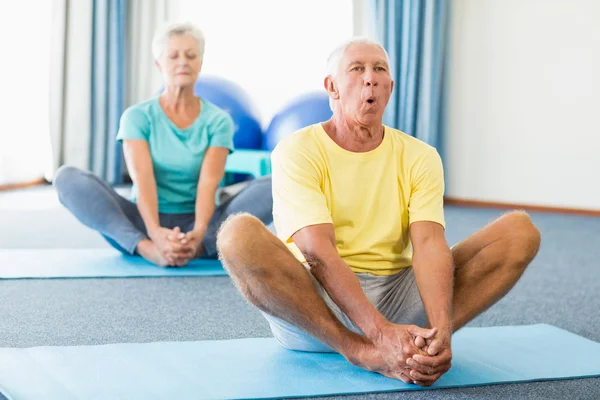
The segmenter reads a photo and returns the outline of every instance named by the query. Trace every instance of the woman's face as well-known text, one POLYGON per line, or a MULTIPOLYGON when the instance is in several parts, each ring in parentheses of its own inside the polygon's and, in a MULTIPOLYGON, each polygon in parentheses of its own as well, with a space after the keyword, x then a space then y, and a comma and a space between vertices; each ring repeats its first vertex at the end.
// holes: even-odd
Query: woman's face
POLYGON ((170 37, 166 43, 165 48, 160 58, 157 62, 158 67, 162 74, 166 85, 180 87, 194 85, 201 70, 202 61, 198 52, 198 44, 192 36, 178 35, 170 37))

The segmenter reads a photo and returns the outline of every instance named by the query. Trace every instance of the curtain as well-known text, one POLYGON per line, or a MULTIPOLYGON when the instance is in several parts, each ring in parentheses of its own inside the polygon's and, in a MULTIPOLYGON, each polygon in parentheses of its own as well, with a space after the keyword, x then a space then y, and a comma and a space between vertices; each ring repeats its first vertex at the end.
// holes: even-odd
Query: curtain
MULTIPOLYGON (((176 20, 179 16, 180 0, 128 0, 126 34, 127 38, 126 45, 126 63, 125 108, 145 100, 157 94, 163 85, 162 77, 155 64, 152 52, 152 40, 158 28, 165 22, 176 20)), ((123 173, 128 176, 128 171, 123 159, 121 158, 120 164, 123 173)))
POLYGON ((93 0, 93 9, 92 42, 91 120, 89 153, 90 157, 90 170, 98 176, 112 184, 123 183, 123 167, 121 145, 115 139, 119 126, 120 117, 124 109, 124 99, 125 89, 124 85, 125 59, 124 45, 125 41, 124 35, 126 4, 126 0, 93 0))
POLYGON ((90 158, 91 82, 92 65, 91 61, 92 43, 92 28, 93 4, 91 0, 53 0, 52 43, 50 74, 50 130, 52 153, 52 171, 46 174, 49 181, 54 173, 61 165, 68 164, 87 170, 90 166, 90 158))
POLYGON ((177 18, 179 11, 179 0, 53 0, 50 114, 52 157, 52 170, 45 175, 49 181, 60 166, 67 164, 91 171, 112 185, 122 183, 126 173, 121 146, 115 139, 122 113, 128 106, 144 100, 157 92, 161 85, 161 78, 156 69, 151 52, 151 41, 158 26, 167 20, 177 18))
POLYGON ((126 33, 128 39, 126 44, 127 64, 127 79, 125 101, 127 106, 146 100, 155 95, 162 88, 162 78, 154 62, 151 46, 154 35, 159 26, 167 21, 176 20, 179 15, 180 4, 179 0, 129 0, 128 4, 126 33))
POLYGON ((54 0, 53 18, 50 103, 51 140, 53 164, 49 179, 60 166, 67 164, 91 171, 111 184, 120 183, 122 179, 119 147, 114 140, 123 108, 124 48, 125 0, 54 0))
POLYGON ((384 124, 398 129, 419 139, 439 149, 443 143, 444 111, 443 107, 445 92, 444 68, 446 56, 446 42, 449 8, 449 0, 374 0, 374 24, 376 37, 389 54, 395 87, 384 117, 384 124))

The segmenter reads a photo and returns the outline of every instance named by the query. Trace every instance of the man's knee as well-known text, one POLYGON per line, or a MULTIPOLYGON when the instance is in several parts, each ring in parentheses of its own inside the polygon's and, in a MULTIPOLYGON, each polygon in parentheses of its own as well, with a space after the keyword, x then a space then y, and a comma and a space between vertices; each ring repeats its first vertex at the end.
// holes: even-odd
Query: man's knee
POLYGON ((264 224, 256 217, 248 213, 231 214, 222 224, 218 231, 216 242, 217 249, 220 254, 226 254, 234 247, 238 249, 248 242, 248 239, 259 233, 261 229, 266 229, 264 224))
POLYGON ((541 233, 535 225, 529 215, 523 211, 514 211, 505 216, 508 222, 507 226, 509 241, 508 255, 515 261, 515 265, 525 268, 531 262, 538 252, 541 242, 541 233))

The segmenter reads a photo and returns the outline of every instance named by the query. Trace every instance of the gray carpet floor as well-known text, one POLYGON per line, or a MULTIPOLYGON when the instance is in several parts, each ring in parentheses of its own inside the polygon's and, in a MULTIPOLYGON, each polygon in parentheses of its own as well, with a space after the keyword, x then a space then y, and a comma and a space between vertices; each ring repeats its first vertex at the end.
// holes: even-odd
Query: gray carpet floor
MULTIPOLYGON (((228 277, 170 277, 166 278, 16 280, 0 280, 0 347, 25 347, 49 345, 91 345, 124 342, 183 341, 271 336, 266 321, 238 295, 228 277)), ((530 213, 542 233, 542 246, 538 255, 521 280, 507 296, 472 322, 468 326, 491 326, 542 323, 552 324, 600 343, 600 218, 572 216, 542 213, 530 213)), ((59 205, 51 188, 43 187, 0 194, 0 248, 100 248, 108 246, 100 236, 82 225, 59 205)), ((405 392, 331 397, 327 399, 505 399, 600 399, 600 378, 501 385, 418 392, 405 392)), ((448 243, 454 244, 502 214, 502 210, 448 207, 446 211, 448 243)), ((558 348, 562 353, 570 350, 558 348)))

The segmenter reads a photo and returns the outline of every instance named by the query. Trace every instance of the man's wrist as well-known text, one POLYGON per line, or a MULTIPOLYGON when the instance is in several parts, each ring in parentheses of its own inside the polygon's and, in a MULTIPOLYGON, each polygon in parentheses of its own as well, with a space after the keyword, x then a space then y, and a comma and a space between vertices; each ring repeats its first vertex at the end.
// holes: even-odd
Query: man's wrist
POLYGON ((365 335, 370 341, 375 342, 382 336, 385 329, 390 323, 377 311, 371 320, 367 322, 367 326, 362 330, 365 335))
POLYGON ((373 351, 375 346, 371 341, 364 337, 353 332, 349 332, 351 333, 346 337, 344 339, 336 350, 352 364, 361 366, 365 353, 373 351))
POLYGON ((431 328, 437 328, 438 332, 438 334, 446 335, 447 336, 451 335, 453 330, 452 327, 451 321, 448 319, 440 319, 438 320, 434 320, 435 323, 431 323, 431 328))

